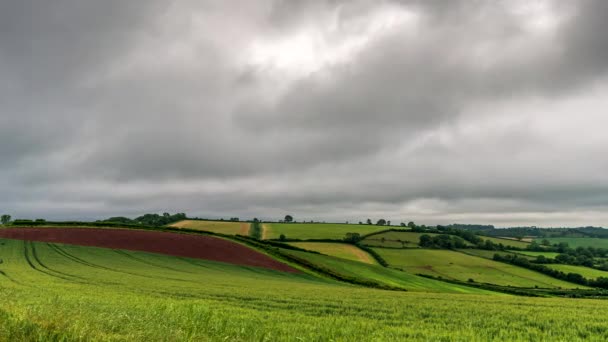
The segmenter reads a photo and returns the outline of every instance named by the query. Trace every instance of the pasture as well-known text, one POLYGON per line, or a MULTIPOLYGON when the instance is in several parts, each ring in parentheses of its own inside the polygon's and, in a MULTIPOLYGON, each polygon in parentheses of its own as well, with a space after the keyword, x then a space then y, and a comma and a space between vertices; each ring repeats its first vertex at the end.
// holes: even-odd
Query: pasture
POLYGON ((318 252, 326 255, 333 256, 349 260, 357 261, 369 264, 377 265, 377 261, 370 255, 361 249, 351 244, 341 243, 315 242, 293 242, 288 244, 304 249, 318 252))
POLYGON ((330 223, 262 223, 262 233, 263 239, 278 239, 281 235, 285 235, 289 239, 300 239, 304 240, 309 239, 343 239, 347 233, 358 233, 362 235, 381 230, 386 229, 386 227, 371 225, 345 224, 330 223))
MULTIPOLYGON (((549 240, 551 244, 558 244, 563 242, 567 243, 570 248, 585 247, 603 248, 608 249, 608 239, 598 238, 569 237, 557 237, 555 238, 547 238, 548 242, 549 240)), ((543 239, 538 239, 537 242, 540 243, 543 239)))
POLYGON ((488 283, 507 286, 551 288, 582 288, 584 287, 550 277, 534 271, 503 263, 450 250, 414 249, 391 249, 375 248, 375 251, 379 254, 392 266, 414 274, 424 274, 463 281, 473 280, 480 283, 488 283))
POLYGON ((245 222, 219 221, 186 220, 183 220, 170 225, 170 227, 179 228, 183 228, 204 231, 229 235, 248 235, 251 223, 245 222))
POLYGON ((193 259, 165 256, 139 252, 125 252, 99 248, 5 240, 0 243, 0 271, 0 341, 46 340, 155 341, 167 340, 182 341, 319 341, 404 340, 417 341, 440 340, 475 341, 500 340, 607 340, 608 332, 603 313, 608 309, 608 302, 599 300, 529 298, 509 296, 384 291, 347 285, 302 274, 294 274, 193 259))
POLYGON ((608 278, 608 272, 587 267, 583 266, 570 265, 556 264, 546 264, 547 267, 561 271, 565 273, 575 273, 579 274, 588 279, 595 279, 601 277, 608 278))
POLYGON ((480 236, 483 240, 488 240, 496 244, 502 244, 505 246, 526 249, 529 244, 529 242, 523 241, 519 241, 515 239, 498 238, 494 237, 480 236))
POLYGON ((435 236, 439 234, 428 233, 408 232, 392 231, 383 233, 375 234, 365 238, 361 243, 368 246, 382 247, 395 248, 419 248, 419 242, 420 236, 424 235, 435 236))
POLYGON ((556 252, 533 251, 513 251, 514 253, 523 255, 527 256, 536 257, 541 255, 547 258, 555 258, 555 257, 560 254, 556 252))

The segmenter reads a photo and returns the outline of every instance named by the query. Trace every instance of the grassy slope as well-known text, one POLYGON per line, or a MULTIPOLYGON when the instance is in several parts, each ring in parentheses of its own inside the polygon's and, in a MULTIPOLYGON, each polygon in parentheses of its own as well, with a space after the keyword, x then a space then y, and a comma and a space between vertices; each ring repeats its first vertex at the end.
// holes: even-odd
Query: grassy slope
POLYGON ((282 233, 289 239, 343 239, 347 233, 356 233, 365 234, 387 228, 373 225, 343 224, 303 223, 263 223, 264 234, 263 235, 264 239, 278 239, 282 233))
POLYGON ((251 268, 187 259, 132 252, 126 254, 102 249, 5 240, 0 246, 0 268, 8 277, 0 275, 0 341, 35 340, 171 340, 235 341, 264 340, 270 341, 301 340, 315 341, 326 340, 356 341, 367 340, 558 340, 569 341, 585 339, 608 340, 605 316, 597 313, 608 310, 607 301, 524 298, 508 296, 468 295, 385 291, 348 286, 318 280, 302 275, 291 275, 251 268), (35 270, 27 261, 25 251, 35 270), (36 261, 32 246, 36 248, 36 261))
POLYGON ((328 255, 350 260, 362 262, 369 264, 377 265, 377 261, 370 255, 368 253, 353 245, 344 243, 309 242, 294 242, 289 244, 304 249, 305 249, 319 252, 328 255))
POLYGON ((489 240, 497 244, 501 243, 505 246, 510 246, 518 248, 526 248, 529 244, 529 242, 524 241, 520 241, 509 239, 491 237, 481 236, 479 237, 485 240, 489 240))
POLYGON ((542 255, 546 257, 547 258, 555 258, 560 253, 553 252, 533 251, 513 251, 514 253, 521 254, 528 256, 536 257, 540 255, 542 255))
POLYGON ((551 288, 555 287, 570 288, 583 287, 563 281, 526 269, 454 251, 444 250, 414 249, 388 249, 376 248, 375 250, 392 266, 404 269, 412 273, 426 274, 465 281, 471 278, 477 282, 524 287, 531 287, 538 286, 542 288, 551 288))
MULTIPOLYGON (((424 235, 435 236, 440 234, 429 233, 409 232, 393 232, 395 231, 372 235, 364 239, 362 243, 368 246, 382 247, 397 248, 419 248, 419 242, 420 236, 424 235), (381 240, 384 238, 384 241, 381 240)), ((466 241, 467 245, 473 245, 467 242, 466 241)))
POLYGON ((409 273, 374 265, 370 265, 359 262, 328 256, 299 251, 283 250, 284 253, 308 260, 318 265, 342 275, 376 282, 382 284, 405 289, 411 291, 438 292, 463 293, 474 293, 481 294, 490 292, 474 288, 451 284, 421 277, 409 273))
MULTIPOLYGON (((480 257, 488 259, 493 259, 493 258, 495 254, 506 255, 514 255, 517 253, 501 251, 496 251, 477 249, 459 249, 458 251, 462 253, 480 257)), ((519 256, 528 257, 528 259, 534 259, 534 258, 527 256, 523 255, 519 255, 519 256)))
POLYGON ((580 274, 584 277, 590 279, 595 279, 601 277, 608 278, 608 272, 586 267, 582 266, 569 265, 555 264, 548 264, 545 266, 567 273, 576 273, 580 274))
POLYGON ((243 235, 248 235, 250 223, 244 222, 216 221, 185 220, 169 225, 172 227, 181 228, 185 228, 204 231, 208 231, 218 233, 230 235, 234 235, 238 234, 243 235))
MULTIPOLYGON (((568 243, 569 247, 573 248, 582 247, 608 248, 608 239, 594 238, 573 238, 547 238, 552 245, 557 243, 564 242, 568 243)), ((535 240, 540 243, 544 239, 535 240)))

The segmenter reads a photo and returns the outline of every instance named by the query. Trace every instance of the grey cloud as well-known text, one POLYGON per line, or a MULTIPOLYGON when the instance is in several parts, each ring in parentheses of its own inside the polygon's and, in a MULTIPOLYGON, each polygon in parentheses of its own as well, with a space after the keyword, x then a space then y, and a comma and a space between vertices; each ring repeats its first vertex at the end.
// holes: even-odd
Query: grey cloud
MULTIPOLYGON (((546 113, 541 105, 532 106, 513 128, 500 123, 505 117, 518 117, 519 104, 534 98, 569 109, 566 102, 591 96, 587 90, 600 85, 593 98, 605 98, 608 45, 604 17, 608 9, 604 1, 582 1, 568 6, 551 0, 548 5, 565 20, 551 33, 532 33, 512 8, 526 2, 454 1, 261 1, 245 4, 234 2, 127 3, 119 1, 66 1, 0 3, 0 182, 3 192, 0 209, 23 215, 74 218, 90 218, 155 210, 180 210, 193 214, 271 217, 286 212, 298 212, 302 217, 352 220, 375 215, 425 219, 428 223, 492 218, 508 223, 507 213, 513 215, 512 223, 560 217, 569 222, 601 224, 604 216, 583 217, 583 212, 605 210, 608 179, 595 171, 608 165, 602 152, 608 142, 600 139, 591 147, 579 144, 568 149, 560 134, 542 135, 545 123, 562 119, 565 126, 574 122, 571 116, 546 113), (292 35, 312 32, 310 40, 323 42, 316 49, 339 46, 345 37, 360 37, 375 10, 398 13, 401 9, 416 13, 414 22, 382 28, 358 49, 348 52, 346 58, 294 77, 272 67, 249 64, 251 43, 262 41, 298 41, 292 35), (473 130, 473 138, 459 131, 461 125, 478 127, 483 121, 488 127, 473 130), (479 103, 486 104, 485 110, 475 110, 479 103), (580 153, 591 155, 580 163, 580 153)), ((577 107, 593 120, 583 127, 593 132, 605 122, 592 115, 602 108, 577 107)))

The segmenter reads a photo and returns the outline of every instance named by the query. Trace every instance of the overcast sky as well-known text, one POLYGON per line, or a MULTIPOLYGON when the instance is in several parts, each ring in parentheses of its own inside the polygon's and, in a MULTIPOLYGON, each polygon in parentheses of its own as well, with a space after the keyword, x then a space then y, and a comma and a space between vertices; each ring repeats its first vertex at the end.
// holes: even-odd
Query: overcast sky
POLYGON ((383 217, 394 222, 413 220, 420 223, 486 223, 500 226, 523 225, 555 226, 608 225, 608 1, 452 1, 338 1, 290 0, 229 1, 20 0, 0 2, 0 211, 21 218, 94 219, 117 215, 134 216, 147 212, 177 211, 204 217, 279 218, 290 212, 298 220, 356 221, 383 217))

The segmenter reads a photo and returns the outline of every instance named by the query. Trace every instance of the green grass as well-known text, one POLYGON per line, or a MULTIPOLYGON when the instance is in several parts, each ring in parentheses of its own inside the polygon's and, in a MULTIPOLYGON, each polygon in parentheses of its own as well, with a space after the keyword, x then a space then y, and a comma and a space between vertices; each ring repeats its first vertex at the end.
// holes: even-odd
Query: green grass
POLYGON ((511 251, 517 254, 520 254, 528 256, 535 257, 542 255, 546 257, 547 258, 555 258, 555 257, 560 254, 555 252, 534 251, 511 251))
MULTIPOLYGON (((459 249, 458 251, 462 253, 468 254, 488 259, 493 259, 494 255, 497 254, 504 256, 505 255, 513 255, 517 253, 515 253, 502 251, 496 251, 477 249, 459 249)), ((531 257, 529 257, 529 259, 534 259, 531 257)))
POLYGON ((506 286, 552 288, 584 288, 581 286, 556 279, 546 275, 523 268, 454 251, 446 250, 416 249, 391 249, 375 248, 376 252, 382 256, 390 265, 415 274, 424 274, 463 281, 468 281, 470 278, 477 282, 494 284, 506 286))
POLYGON ((565 273, 575 273, 579 274, 588 279, 595 279, 601 277, 608 278, 608 272, 582 266, 569 265, 555 264, 546 264, 547 267, 561 271, 565 273))
POLYGON ((480 236, 483 240, 489 240, 496 244, 500 244, 501 242, 504 246, 508 246, 518 248, 527 248, 529 244, 529 242, 521 241, 510 239, 492 237, 480 236))
POLYGON ((335 257, 291 250, 283 250, 284 253, 307 260, 317 265, 330 270, 335 273, 348 277, 356 278, 366 281, 372 281, 381 284, 408 290, 409 291, 438 292, 487 294, 491 292, 475 288, 451 284, 422 277, 410 273, 375 265, 370 265, 358 262, 335 257))
POLYGON ((439 234, 428 233, 406 232, 398 232, 392 231, 389 232, 378 234, 373 235, 366 238, 362 241, 363 244, 369 246, 381 247, 400 248, 419 248, 419 240, 420 236, 424 235, 435 236, 439 234))
MULTIPOLYGON (((528 298, 509 296, 439 293, 385 291, 346 285, 302 275, 287 274, 261 269, 136 252, 119 252, 105 249, 4 240, 0 244, 0 270, 5 274, 0 276, 0 341, 276 341, 394 341, 398 340, 427 341, 554 340, 559 341, 608 340, 608 330, 603 313, 608 309, 608 302, 599 300, 528 298)), ((352 262, 357 265, 373 266, 352 262)))
POLYGON ((343 239, 347 233, 358 233, 362 235, 388 228, 374 225, 343 224, 303 223, 263 223, 263 239, 278 239, 282 233, 289 239, 343 239))
MULTIPOLYGON (((607 248, 608 248, 608 239, 596 238, 578 238, 580 237, 563 238, 547 238, 551 244, 557 244, 563 242, 568 243, 569 247, 573 248, 582 247, 607 248)), ((537 239, 536 241, 540 244, 543 239, 537 239)))
POLYGON ((246 222, 217 221, 187 220, 183 220, 170 225, 171 227, 180 228, 184 228, 196 230, 205 231, 229 235, 234 235, 238 234, 243 235, 248 235, 250 227, 250 223, 246 222))
POLYGON ((308 250, 315 251, 328 255, 350 260, 362 262, 369 264, 378 265, 377 261, 368 253, 357 247, 351 244, 341 243, 311 242, 294 242, 288 244, 308 250))

